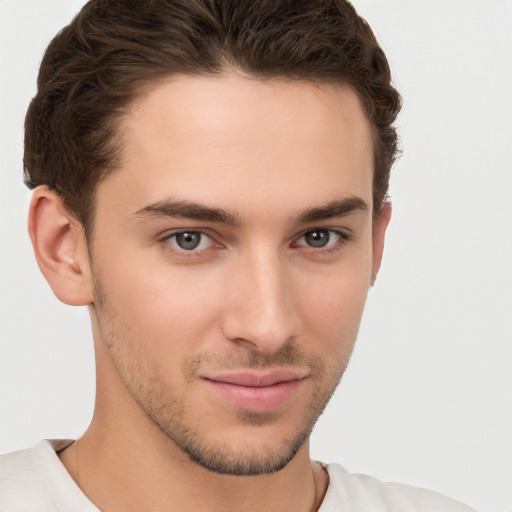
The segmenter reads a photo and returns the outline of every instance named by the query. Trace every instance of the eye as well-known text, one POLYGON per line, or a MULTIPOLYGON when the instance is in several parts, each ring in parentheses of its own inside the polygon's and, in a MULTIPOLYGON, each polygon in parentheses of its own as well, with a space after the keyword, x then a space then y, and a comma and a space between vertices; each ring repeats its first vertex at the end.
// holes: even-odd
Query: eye
POLYGON ((316 229, 304 233, 297 241, 294 245, 303 246, 308 246, 314 248, 324 248, 332 246, 339 242, 341 240, 346 238, 343 234, 337 231, 326 229, 316 229))
POLYGON ((183 231, 172 234, 166 238, 166 242, 170 244, 177 249, 190 252, 190 251, 203 250, 208 248, 212 245, 213 241, 211 237, 199 231, 183 231))

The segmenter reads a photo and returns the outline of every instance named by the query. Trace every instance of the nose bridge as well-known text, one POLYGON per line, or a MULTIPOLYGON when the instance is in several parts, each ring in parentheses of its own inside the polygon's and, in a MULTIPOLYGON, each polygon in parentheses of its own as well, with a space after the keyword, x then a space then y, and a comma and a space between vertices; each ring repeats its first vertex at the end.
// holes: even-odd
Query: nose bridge
POLYGON ((233 276, 231 287, 231 299, 226 316, 225 327, 225 336, 234 341, 248 343, 260 352, 271 353, 276 351, 290 340, 295 334, 296 325, 288 276, 286 265, 275 247, 268 245, 252 250, 247 250, 237 263, 237 269, 233 276))

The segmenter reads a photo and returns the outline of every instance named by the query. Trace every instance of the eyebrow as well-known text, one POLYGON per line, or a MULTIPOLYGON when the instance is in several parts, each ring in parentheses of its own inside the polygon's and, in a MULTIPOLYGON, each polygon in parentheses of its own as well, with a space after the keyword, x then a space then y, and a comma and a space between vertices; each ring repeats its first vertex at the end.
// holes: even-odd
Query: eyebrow
POLYGON ((164 200, 145 207, 137 211, 134 216, 139 218, 152 217, 166 217, 190 219, 224 224, 236 226, 240 224, 238 217, 234 214, 222 209, 210 207, 187 201, 182 201, 164 200))
POLYGON ((331 218, 342 217, 357 211, 366 212, 368 211, 368 206, 364 200, 356 196, 352 196, 342 200, 333 201, 323 206, 315 207, 306 210, 301 213, 298 218, 299 223, 309 223, 331 218))
MULTIPOLYGON (((167 217, 189 219, 238 226, 241 224, 238 215, 220 208, 210 207, 196 203, 187 201, 163 200, 145 207, 135 212, 134 216, 138 218, 167 217)), ((342 200, 338 200, 330 202, 325 205, 307 209, 300 213, 297 219, 298 224, 309 223, 336 217, 342 217, 357 211, 368 212, 368 206, 365 201, 355 195, 342 200)))

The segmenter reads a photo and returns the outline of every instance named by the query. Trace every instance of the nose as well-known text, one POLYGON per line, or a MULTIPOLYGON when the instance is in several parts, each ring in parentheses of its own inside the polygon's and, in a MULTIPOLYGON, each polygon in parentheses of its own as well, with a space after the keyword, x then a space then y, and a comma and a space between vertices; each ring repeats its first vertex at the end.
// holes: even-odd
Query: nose
POLYGON ((263 250, 258 253, 253 253, 237 261, 235 268, 231 268, 230 279, 224 313, 223 324, 223 334, 229 340, 263 354, 271 354, 276 352, 290 341, 297 335, 298 327, 298 316, 295 311, 293 287, 284 262, 271 250, 263 250))

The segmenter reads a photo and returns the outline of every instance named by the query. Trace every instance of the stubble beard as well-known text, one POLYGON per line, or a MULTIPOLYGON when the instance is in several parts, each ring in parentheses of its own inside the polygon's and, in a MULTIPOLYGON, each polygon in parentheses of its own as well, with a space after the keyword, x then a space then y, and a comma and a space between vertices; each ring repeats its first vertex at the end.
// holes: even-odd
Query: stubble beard
MULTIPOLYGON (((229 439, 223 439, 221 432, 215 439, 215 433, 202 430, 199 418, 189 418, 185 406, 175 397, 169 396, 170 390, 156 377, 159 373, 158 366, 141 345, 136 343, 119 328, 120 323, 114 310, 109 303, 98 282, 95 283, 95 309, 103 339, 115 367, 121 380, 134 400, 155 425, 180 449, 194 462, 206 469, 219 474, 242 476, 270 474, 281 470, 291 461, 310 436, 316 422, 326 406, 340 381, 349 359, 350 353, 343 364, 328 364, 319 358, 304 353, 290 345, 285 346, 278 352, 269 356, 258 353, 247 354, 243 361, 236 359, 216 358, 210 354, 195 357, 189 363, 187 370, 191 373, 204 362, 217 362, 220 368, 270 368, 275 366, 308 367, 314 387, 305 411, 292 434, 278 443, 271 439, 266 443, 256 442, 257 446, 233 446, 229 439)), ((260 428, 279 420, 279 412, 256 412, 239 410, 236 417, 241 425, 252 427, 256 437, 260 428)))
MULTIPOLYGON (((151 419, 170 440, 189 456, 191 460, 207 470, 220 474, 243 476, 270 474, 281 470, 291 461, 310 436, 313 428, 339 383, 341 375, 328 389, 322 389, 317 385, 308 407, 292 435, 278 442, 257 443, 258 447, 252 447, 249 438, 246 447, 233 446, 228 438, 223 439, 221 432, 218 438, 212 439, 211 433, 203 433, 196 422, 187 420, 184 408, 174 406, 163 398, 163 393, 146 393, 144 397, 134 397, 151 419)), ((235 414, 240 425, 252 427, 255 437, 261 429, 279 420, 280 413, 270 412, 265 413, 240 410, 235 414)))

